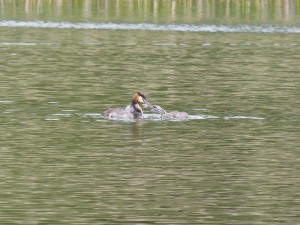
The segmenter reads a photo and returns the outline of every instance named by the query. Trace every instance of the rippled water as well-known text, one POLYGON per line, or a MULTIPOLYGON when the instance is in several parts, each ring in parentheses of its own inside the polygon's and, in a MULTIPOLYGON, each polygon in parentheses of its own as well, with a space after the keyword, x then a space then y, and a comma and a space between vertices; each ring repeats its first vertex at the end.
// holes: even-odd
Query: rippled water
POLYGON ((116 23, 80 23, 58 22, 31 21, 0 21, 0 27, 18 27, 41 28, 50 28, 71 29, 89 29, 112 30, 137 30, 160 31, 174 31, 197 32, 243 32, 276 33, 300 33, 300 27, 296 26, 292 26, 288 27, 286 26, 262 25, 258 26, 244 25, 231 26, 219 25, 203 25, 171 24, 166 24, 164 25, 158 24, 136 23, 132 24, 124 23, 120 24, 116 23))
POLYGON ((299 97, 300 45, 297 27, 234 26, 211 26, 132 24, 58 23, 21 21, 0 21, 1 72, 0 105, 1 134, 0 217, 3 224, 162 224, 299 224, 300 179, 299 174, 299 97), (129 105, 133 91, 142 91, 151 103, 160 105, 168 111, 176 110, 185 111, 190 115, 187 121, 166 121, 146 110, 145 119, 134 121, 116 121, 102 118, 101 113, 108 108, 129 105))

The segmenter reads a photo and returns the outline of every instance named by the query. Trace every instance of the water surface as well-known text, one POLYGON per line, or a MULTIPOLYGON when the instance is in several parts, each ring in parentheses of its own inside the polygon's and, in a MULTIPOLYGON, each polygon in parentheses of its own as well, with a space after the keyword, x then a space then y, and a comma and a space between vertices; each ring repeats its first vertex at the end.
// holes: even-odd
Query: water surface
MULTIPOLYGON (((1 133, 0 216, 2 224, 121 224, 126 222, 133 224, 297 224, 299 220, 299 135, 299 98, 300 44, 297 32, 286 32, 292 26, 280 24, 280 31, 272 23, 270 32, 215 30, 214 32, 164 29, 153 30, 146 27, 142 29, 110 29, 101 28, 101 23, 83 23, 99 26, 95 29, 81 27, 82 21, 55 21, 54 17, 47 21, 19 20, 7 16, 0 24, 1 71, 0 108, 1 133), (146 110, 146 119, 134 121, 114 121, 101 118, 101 113, 108 108, 129 105, 133 91, 142 91, 151 103, 160 105, 169 111, 175 110, 186 111, 191 117, 186 121, 162 121, 146 110), (71 27, 58 27, 68 23, 71 27), (13 26, 11 22, 25 25, 13 26)), ((136 26, 126 20, 121 23, 112 22, 118 26, 136 26)), ((166 27, 163 23, 145 23, 160 28, 166 27)), ((182 27, 200 27, 203 25, 187 24, 182 27)), ((210 27, 223 27, 220 23, 210 27)), ((266 25, 258 24, 262 29, 266 25)))

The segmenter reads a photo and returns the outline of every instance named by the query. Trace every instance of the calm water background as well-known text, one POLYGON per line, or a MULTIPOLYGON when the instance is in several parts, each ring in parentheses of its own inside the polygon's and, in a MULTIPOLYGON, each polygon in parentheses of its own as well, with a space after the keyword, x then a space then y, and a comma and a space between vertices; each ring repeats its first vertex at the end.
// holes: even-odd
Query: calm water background
POLYGON ((209 4, 205 1, 192 1, 190 5, 181 1, 144 1, 114 1, 79 1, 82 5, 64 1, 54 1, 50 4, 43 1, 25 1, 21 4, 16 1, 1 1, 0 42, 0 119, 1 123, 0 148, 0 223, 5 224, 245 224, 300 224, 300 218, 300 144, 299 111, 300 78, 299 1, 255 1, 261 4, 240 5, 238 1, 227 1, 227 5, 209 4), (138 90, 144 92, 150 102, 161 105, 168 110, 182 110, 197 118, 180 122, 145 119, 133 122, 104 120, 99 114, 110 107, 126 106, 130 101, 132 93, 138 90), (183 31, 167 28, 170 23, 183 31), (204 31, 185 29, 191 25, 204 31))

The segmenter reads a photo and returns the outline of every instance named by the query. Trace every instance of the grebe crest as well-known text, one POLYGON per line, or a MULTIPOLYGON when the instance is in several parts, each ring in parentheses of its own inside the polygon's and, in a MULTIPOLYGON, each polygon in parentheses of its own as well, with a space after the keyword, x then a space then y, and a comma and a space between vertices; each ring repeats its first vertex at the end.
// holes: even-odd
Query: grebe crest
POLYGON ((142 104, 146 106, 147 107, 152 107, 152 105, 147 101, 146 100, 146 96, 140 92, 135 92, 133 95, 131 104, 124 108, 114 108, 106 110, 103 114, 103 116, 112 119, 133 119, 142 118, 143 116, 143 111, 139 104, 142 104))

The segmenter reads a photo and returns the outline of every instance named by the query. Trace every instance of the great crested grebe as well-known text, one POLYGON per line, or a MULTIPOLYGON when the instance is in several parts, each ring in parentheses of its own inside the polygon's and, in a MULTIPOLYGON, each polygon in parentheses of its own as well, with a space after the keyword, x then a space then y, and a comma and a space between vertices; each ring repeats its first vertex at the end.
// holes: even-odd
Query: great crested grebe
POLYGON ((166 112, 161 106, 157 105, 151 105, 152 111, 160 113, 161 117, 161 119, 172 120, 184 120, 188 119, 188 114, 186 112, 182 112, 176 111, 166 112))
POLYGON ((139 104, 143 104, 147 106, 152 107, 152 106, 148 101, 147 103, 145 95, 139 92, 135 92, 133 95, 131 105, 126 106, 128 107, 120 108, 114 108, 106 110, 102 115, 107 118, 114 119, 133 119, 142 118, 143 116, 143 111, 139 104))

